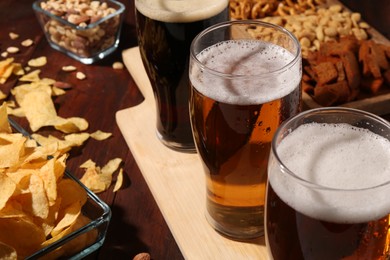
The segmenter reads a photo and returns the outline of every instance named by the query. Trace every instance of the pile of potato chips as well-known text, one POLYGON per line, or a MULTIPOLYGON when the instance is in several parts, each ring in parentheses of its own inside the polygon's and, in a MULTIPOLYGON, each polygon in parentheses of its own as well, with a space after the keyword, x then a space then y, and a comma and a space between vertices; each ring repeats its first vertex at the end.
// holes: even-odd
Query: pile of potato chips
MULTIPOLYGON (((81 213, 81 209, 87 200, 87 195, 85 190, 73 180, 64 177, 67 155, 58 149, 58 144, 54 143, 47 145, 38 146, 36 142, 18 133, 13 134, 7 120, 6 106, 4 103, 0 108, 0 223, 0 258, 11 257, 8 259, 24 258, 76 230, 91 221, 81 213)), ((76 252, 94 242, 97 234, 94 229, 48 255, 49 258, 56 258, 66 253, 76 252)))
MULTIPOLYGON (((99 130, 93 133, 86 132, 89 126, 88 122, 83 118, 77 117, 65 118, 58 116, 52 97, 64 95, 71 86, 64 82, 58 82, 53 79, 40 77, 41 69, 49 61, 43 56, 28 61, 25 68, 11 57, 0 61, 0 86, 10 78, 17 77, 17 85, 11 89, 10 93, 4 93, 0 88, 0 100, 7 100, 0 107, 0 259, 22 259, 60 239, 90 222, 88 218, 80 212, 87 199, 86 190, 73 180, 64 177, 66 165, 67 154, 73 147, 82 146, 90 137, 101 142, 113 135, 99 130), (32 139, 28 139, 20 133, 13 133, 8 122, 8 115, 19 117, 26 117, 32 132, 32 139), (62 139, 52 136, 42 136, 36 132, 44 127, 52 127, 62 133, 62 139), (8 98, 13 94, 13 100, 8 98)), ((102 167, 97 166, 95 162, 89 160, 79 167, 85 168, 85 173, 80 181, 93 192, 98 193, 105 191, 110 187, 113 180, 113 175, 118 169, 123 159, 115 158, 102 167)), ((97 230, 91 230, 49 253, 45 258, 54 259, 75 253, 90 245, 96 240, 97 230)), ((123 170, 120 168, 113 191, 117 191, 121 188, 123 181, 123 170)))
MULTIPOLYGON (((48 145, 54 143, 58 144, 58 150, 62 152, 67 152, 73 147, 80 146, 84 144, 90 137, 100 141, 110 138, 111 134, 99 130, 93 133, 89 133, 85 132, 89 126, 88 122, 83 118, 78 117, 64 118, 58 116, 55 107, 52 97, 62 95, 66 93, 64 89, 57 87, 61 85, 53 79, 47 78, 40 78, 41 69, 36 69, 26 74, 20 64, 13 62, 14 58, 9 58, 0 62, 0 76, 6 80, 12 72, 21 77, 17 80, 23 83, 13 88, 11 92, 16 102, 8 102, 8 106, 7 111, 9 115, 13 115, 19 117, 26 117, 29 123, 30 128, 33 132, 32 137, 39 143, 43 145, 48 145), (60 139, 53 136, 46 137, 36 133, 40 128, 51 126, 65 134, 64 139, 60 139)), ((111 160, 116 162, 117 167, 109 172, 105 169, 101 175, 100 167, 89 163, 90 169, 84 165, 82 168, 86 168, 86 172, 84 176, 81 180, 86 186, 96 193, 102 192, 108 189, 112 181, 112 175, 117 169, 122 160, 118 157, 111 160)), ((28 62, 29 66, 38 67, 46 65, 47 61, 45 57, 39 57, 28 62)), ((122 185, 123 179, 123 173, 120 169, 114 191, 119 190, 122 185)), ((107 169, 107 165, 103 168, 107 169)))

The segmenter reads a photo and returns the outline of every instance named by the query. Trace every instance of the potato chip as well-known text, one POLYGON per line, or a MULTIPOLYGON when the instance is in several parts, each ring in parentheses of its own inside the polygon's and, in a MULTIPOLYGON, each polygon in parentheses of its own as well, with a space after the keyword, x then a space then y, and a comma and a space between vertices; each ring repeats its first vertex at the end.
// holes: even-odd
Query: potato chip
POLYGON ((22 109, 21 108, 17 108, 13 109, 9 107, 7 107, 7 111, 8 115, 12 115, 18 117, 25 117, 25 115, 22 109))
POLYGON ((104 174, 113 174, 119 167, 119 166, 122 161, 122 159, 120 158, 114 158, 116 159, 112 159, 101 169, 101 173, 104 174))
POLYGON ((59 196, 62 200, 61 205, 62 208, 66 208, 73 204, 77 203, 83 205, 87 200, 87 195, 85 190, 78 184, 74 181, 70 179, 62 179, 58 184, 58 198, 59 196))
POLYGON ((23 100, 19 103, 26 117, 29 122, 31 130, 35 132, 42 127, 51 125, 51 123, 57 116, 55 108, 50 95, 46 91, 36 90, 37 91, 32 91, 25 94, 23 100))
POLYGON ((51 234, 53 237, 57 235, 70 226, 76 221, 81 212, 81 206, 83 206, 76 202, 72 204, 65 209, 63 217, 62 217, 58 223, 51 232, 51 234))
POLYGON ((99 193, 103 192, 107 190, 111 184, 112 180, 112 174, 102 174, 99 167, 91 167, 87 169, 86 170, 86 171, 80 180, 81 182, 93 192, 95 193, 99 193))
POLYGON ((53 94, 51 95, 56 96, 64 95, 66 92, 66 91, 60 88, 56 87, 52 87, 53 94))
POLYGON ((19 63, 13 63, 13 71, 12 71, 14 75, 21 76, 25 74, 25 73, 21 64, 19 63))
POLYGON ((24 148, 24 143, 26 139, 22 134, 12 134, 0 133, 0 168, 4 168, 11 167, 17 164, 18 164, 20 157, 23 152, 24 148))
POLYGON ((0 61, 0 76, 2 76, 9 66, 13 63, 14 59, 15 58, 10 58, 6 59, 2 61, 0 61))
POLYGON ((110 137, 111 135, 112 137, 112 133, 102 132, 104 131, 99 130, 95 131, 96 132, 90 134, 91 138, 95 139, 96 140, 101 141, 106 139, 110 137))
POLYGON ((87 129, 89 125, 87 121, 85 119, 78 117, 73 117, 69 118, 61 120, 58 118, 57 117, 57 122, 53 123, 53 124, 56 129, 61 131, 65 133, 73 133, 83 131, 87 129))
POLYGON ((116 182, 114 186, 113 192, 117 192, 120 188, 121 190, 121 188, 123 184, 123 170, 122 167, 119 171, 116 182))
POLYGON ((17 260, 17 254, 16 250, 12 247, 4 243, 0 242, 0 259, 5 260, 17 260))
POLYGON ((42 70, 36 69, 38 70, 31 71, 30 73, 26 74, 23 76, 19 78, 19 81, 33 82, 38 81, 40 80, 39 75, 41 71, 42 70))
MULTIPOLYGON (((78 236, 62 246, 51 252, 47 255, 48 259, 56 259, 61 258, 61 256, 65 255, 69 252, 79 251, 87 246, 92 244, 96 240, 97 234, 97 230, 93 229, 83 234, 78 236)), ((43 243, 42 246, 46 246, 57 241, 62 238, 76 230, 88 224, 89 220, 88 218, 82 215, 79 215, 75 222, 72 225, 65 229, 60 233, 48 240, 43 243)))
POLYGON ((8 121, 7 109, 7 105, 8 104, 4 103, 0 106, 0 132, 3 133, 11 133, 12 131, 12 130, 8 121))
POLYGON ((20 85, 17 86, 12 89, 11 90, 11 94, 14 95, 16 101, 19 105, 23 102, 24 96, 33 91, 45 91, 50 97, 52 94, 52 90, 50 86, 51 85, 36 83, 38 82, 28 83, 20 85))
POLYGON ((17 184, 17 188, 19 189, 18 193, 14 192, 14 195, 29 193, 30 177, 31 175, 36 173, 38 169, 16 169, 14 172, 12 171, 6 173, 9 178, 16 184, 17 184))
POLYGON ((37 175, 33 174, 30 177, 30 184, 29 188, 31 193, 32 205, 32 212, 34 216, 39 217, 43 219, 47 218, 47 217, 49 213, 49 203, 44 186, 43 180, 37 175))
POLYGON ((34 252, 40 249, 41 245, 46 239, 44 232, 41 228, 34 223, 31 219, 27 218, 0 218, 0 241, 14 248, 18 253, 18 258, 23 259, 30 255, 34 252))
POLYGON ((96 167, 96 163, 94 162, 90 159, 88 159, 88 160, 84 162, 84 163, 79 166, 81 168, 87 168, 96 167))
POLYGON ((59 162, 55 159, 54 158, 52 159, 47 161, 47 162, 44 166, 39 169, 39 175, 43 181, 44 186, 49 205, 49 206, 53 206, 55 204, 57 197, 57 183, 58 175, 57 177, 58 172, 59 172, 63 173, 65 169, 65 164, 61 162, 59 162), (56 167, 60 167, 59 168, 56 175, 56 167))
POLYGON ((84 167, 88 167, 86 171, 80 180, 85 186, 95 193, 100 193, 108 189, 112 182, 112 174, 117 170, 119 166, 122 161, 119 157, 111 160, 102 168, 98 167, 91 161, 82 165, 84 167))
POLYGON ((0 210, 2 210, 5 206, 6 204, 13 194, 16 188, 16 184, 5 174, 4 173, 0 173, 0 188, 1 192, 0 201, 0 210))
POLYGON ((0 100, 3 100, 7 98, 8 96, 8 95, 4 93, 4 92, 0 90, 0 100))
POLYGON ((12 200, 7 203, 5 207, 3 207, 0 211, 0 218, 22 218, 26 217, 26 215, 23 210, 21 204, 14 200, 12 200))

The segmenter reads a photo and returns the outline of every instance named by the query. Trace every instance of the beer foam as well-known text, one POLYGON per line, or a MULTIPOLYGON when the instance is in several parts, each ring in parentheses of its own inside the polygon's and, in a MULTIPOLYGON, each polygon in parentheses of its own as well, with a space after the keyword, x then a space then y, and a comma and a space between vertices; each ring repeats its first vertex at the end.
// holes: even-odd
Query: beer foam
POLYGON ((334 191, 323 189, 313 191, 306 186, 299 184, 290 174, 275 172, 280 170, 276 165, 270 166, 269 176, 271 185, 276 192, 285 202, 298 211, 313 218, 340 223, 359 223, 377 219, 390 213, 390 201, 387 196, 390 192, 390 183, 381 187, 377 186, 390 181, 390 141, 365 129, 358 128, 345 124, 323 124, 311 123, 299 127, 282 140, 278 148, 279 157, 286 167, 300 178, 324 187, 343 190, 334 191))
POLYGON ((203 63, 207 68, 231 76, 230 78, 217 76, 209 71, 205 70, 200 72, 196 66, 191 69, 190 76, 191 82, 199 92, 220 102, 245 105, 250 104, 260 104, 272 101, 286 96, 292 92, 300 85, 301 75, 301 64, 298 60, 294 65, 287 67, 294 59, 294 55, 282 47, 269 43, 253 40, 229 40, 214 45, 204 50, 197 55, 197 59, 203 63), (280 71, 281 67, 286 70, 280 71))
POLYGON ((135 5, 138 11, 144 15, 152 19, 164 22, 177 23, 185 23, 198 21, 207 19, 221 13, 224 9, 228 8, 228 0, 136 0, 135 5))

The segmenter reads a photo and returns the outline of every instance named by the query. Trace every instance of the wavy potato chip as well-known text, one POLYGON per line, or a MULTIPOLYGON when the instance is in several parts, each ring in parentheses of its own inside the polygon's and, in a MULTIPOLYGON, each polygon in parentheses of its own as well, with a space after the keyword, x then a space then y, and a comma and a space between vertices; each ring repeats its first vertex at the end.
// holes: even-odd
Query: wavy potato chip
POLYGON ((17 252, 19 260, 25 258, 34 252, 40 249, 41 245, 46 239, 43 229, 32 221, 30 218, 0 218, 0 241, 5 244, 14 248, 17 252))
POLYGON ((0 188, 1 192, 0 201, 0 210, 2 210, 6 205, 6 204, 11 197, 14 193, 16 189, 16 185, 6 174, 2 173, 0 173, 0 188))
MULTIPOLYGON (((0 259, 13 256, 16 260, 26 258, 43 247, 88 223, 90 220, 84 216, 81 210, 83 206, 87 201, 87 192, 77 183, 71 179, 64 178, 67 154, 60 150, 60 143, 57 139, 47 144, 38 146, 36 141, 31 140, 18 133, 12 133, 7 117, 7 108, 4 102, 0 109, 0 235, 0 259)), ((78 238, 58 248, 51 255, 58 257, 72 254, 89 245, 96 239, 97 231, 95 230, 83 235, 82 239, 78 238)), ((61 142, 75 145, 83 142, 90 137, 88 133, 73 134, 61 142)))

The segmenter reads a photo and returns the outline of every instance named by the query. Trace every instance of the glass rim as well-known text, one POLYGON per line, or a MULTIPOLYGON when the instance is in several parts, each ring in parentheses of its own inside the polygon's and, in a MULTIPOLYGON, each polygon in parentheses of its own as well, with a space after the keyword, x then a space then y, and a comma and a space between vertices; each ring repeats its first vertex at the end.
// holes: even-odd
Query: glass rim
POLYGON ((308 115, 313 114, 317 114, 321 112, 342 112, 352 114, 358 114, 364 116, 377 122, 385 126, 390 129, 390 122, 384 119, 379 116, 369 112, 363 110, 347 107, 321 107, 304 111, 288 119, 281 124, 276 131, 272 140, 271 145, 271 152, 285 175, 286 173, 296 181, 303 185, 319 190, 323 190, 339 192, 354 192, 365 191, 383 187, 389 185, 390 185, 390 180, 384 182, 380 184, 368 187, 362 188, 353 188, 349 189, 345 188, 335 188, 323 185, 317 184, 305 179, 298 176, 283 163, 279 156, 277 152, 277 137, 281 135, 284 132, 291 132, 290 126, 291 123, 303 118, 308 115))
MULTIPOLYGON (((292 67, 301 60, 301 46, 299 41, 295 35, 283 27, 275 24, 258 20, 229 20, 231 21, 226 21, 215 24, 205 29, 198 34, 193 40, 190 46, 190 56, 201 69, 211 74, 222 77, 229 78, 252 78, 263 77, 276 74, 283 72, 292 67), (205 65, 196 57, 197 55, 194 51, 194 46, 202 37, 211 32, 217 30, 221 28, 232 26, 233 25, 257 25, 262 26, 266 28, 272 28, 287 35, 288 37, 292 39, 296 47, 295 53, 292 53, 294 57, 290 62, 279 68, 271 71, 265 72, 261 72, 260 74, 248 75, 233 74, 221 72, 217 70, 212 69, 205 65)), ((250 40, 261 41, 256 39, 247 39, 250 40)))

